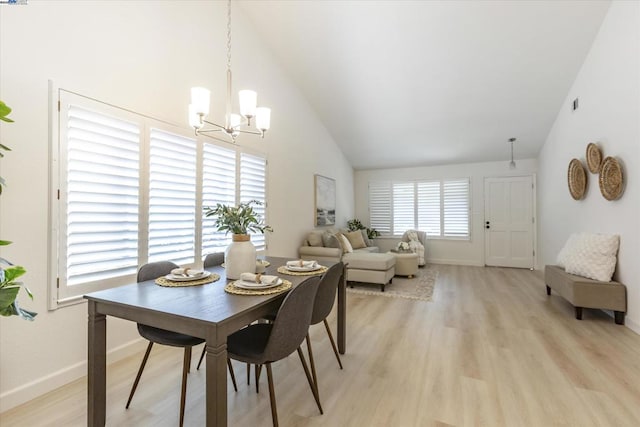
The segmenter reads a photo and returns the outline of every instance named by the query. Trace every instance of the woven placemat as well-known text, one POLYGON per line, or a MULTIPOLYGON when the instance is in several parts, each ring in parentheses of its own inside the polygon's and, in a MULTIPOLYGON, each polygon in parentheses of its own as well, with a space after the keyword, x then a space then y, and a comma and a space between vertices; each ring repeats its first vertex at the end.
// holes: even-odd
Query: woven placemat
POLYGON ((288 290, 292 287, 292 283, 290 281, 283 279, 283 283, 279 286, 267 289, 247 289, 241 288, 234 286, 235 282, 231 282, 226 284, 224 290, 229 293, 239 295, 266 295, 279 293, 288 290))
POLYGON ((310 271, 291 271, 286 268, 286 266, 281 266, 279 267, 278 267, 277 271, 282 274, 294 276, 311 276, 323 274, 328 270, 328 268, 324 266, 320 266, 321 268, 316 270, 310 271))
POLYGON ((197 286, 217 281, 221 278, 218 274, 212 273, 207 277, 202 279, 190 281, 174 281, 166 279, 166 277, 161 277, 156 279, 155 282, 157 285, 165 287, 180 287, 197 286))

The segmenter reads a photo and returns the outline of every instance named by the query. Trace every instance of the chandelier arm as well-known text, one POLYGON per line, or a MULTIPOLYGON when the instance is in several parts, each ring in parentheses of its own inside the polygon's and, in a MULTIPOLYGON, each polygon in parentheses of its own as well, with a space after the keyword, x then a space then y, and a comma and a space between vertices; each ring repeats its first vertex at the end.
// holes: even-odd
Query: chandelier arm
POLYGON ((226 130, 227 128, 226 126, 220 125, 216 123, 203 119, 202 122, 209 125, 219 128, 218 130, 226 130))
POLYGON ((257 135, 262 135, 265 134, 261 131, 257 131, 241 129, 236 129, 236 132, 243 133, 245 133, 257 135))
POLYGON ((233 140, 233 138, 226 139, 217 137, 217 136, 206 134, 200 134, 203 136, 217 141, 226 143, 231 144, 236 144, 235 140, 233 140))

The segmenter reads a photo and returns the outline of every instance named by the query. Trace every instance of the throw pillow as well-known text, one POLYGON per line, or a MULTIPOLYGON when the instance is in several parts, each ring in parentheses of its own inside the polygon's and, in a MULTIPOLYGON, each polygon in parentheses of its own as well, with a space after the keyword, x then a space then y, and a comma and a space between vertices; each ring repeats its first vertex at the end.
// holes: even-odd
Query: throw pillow
POLYGON ((348 239, 341 233, 337 233, 336 236, 341 245, 342 249, 344 253, 352 253, 353 249, 348 239))
POLYGON ((349 232, 344 234, 344 235, 348 240, 353 249, 356 249, 365 248, 366 246, 360 230, 356 230, 358 231, 349 232))
POLYGON ((563 247, 558 254, 556 262, 557 265, 565 269, 566 259, 574 250, 577 244, 578 245, 582 235, 581 233, 573 233, 568 239, 563 247))
POLYGON ((323 246, 322 233, 316 232, 310 232, 307 237, 307 241, 309 246, 316 247, 321 247, 323 246))
POLYGON ((583 233, 580 237, 578 243, 574 246, 572 251, 565 258, 565 272, 605 282, 611 281, 615 269, 620 236, 616 235, 610 235, 583 233))
POLYGON ((342 247, 335 234, 332 233, 328 231, 325 231, 322 235, 322 242, 324 247, 333 248, 342 248, 342 247))
POLYGON ((360 231, 363 237, 364 242, 367 248, 373 246, 373 244, 369 238, 365 229, 361 229, 360 231))

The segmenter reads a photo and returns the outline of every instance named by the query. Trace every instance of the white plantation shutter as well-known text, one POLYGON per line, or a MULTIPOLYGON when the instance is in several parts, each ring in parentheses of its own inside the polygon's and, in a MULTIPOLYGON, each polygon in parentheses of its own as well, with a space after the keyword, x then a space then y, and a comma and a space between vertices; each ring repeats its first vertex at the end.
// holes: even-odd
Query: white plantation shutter
POLYGON ((61 219, 60 230, 63 252, 60 257, 60 275, 62 299, 74 293, 68 287, 98 281, 108 281, 117 277, 136 273, 138 262, 139 160, 139 148, 140 131, 137 124, 75 105, 66 105, 66 125, 62 132, 68 136, 61 152, 66 163, 66 180, 61 181, 61 219))
POLYGON ((417 229, 426 232, 428 236, 441 236, 441 190, 440 181, 428 181, 426 182, 417 182, 417 189, 418 209, 417 218, 417 229))
POLYGON ((157 129, 151 129, 150 136, 149 211, 148 262, 169 260, 181 265, 194 262, 195 248, 196 169, 196 140, 157 129))
POLYGON ((403 183, 393 183, 393 235, 399 235, 405 232, 406 230, 415 228, 415 184, 412 182, 407 182, 403 183))
POLYGON ((465 237, 469 236, 469 179, 457 179, 455 180, 443 180, 443 212, 444 216, 443 229, 445 237, 465 237))
POLYGON ((391 222, 392 214, 392 198, 391 183, 387 182, 369 182, 369 219, 370 227, 375 229, 382 235, 390 235, 392 232, 391 222))
MULTIPOLYGON (((203 147, 203 207, 215 208, 217 204, 235 205, 236 191, 236 151, 219 147, 213 144, 205 143, 203 147)), ((202 254, 205 255, 216 252, 224 252, 225 248, 231 243, 231 233, 218 232, 214 226, 214 218, 203 218, 202 254)))
MULTIPOLYGON (((266 216, 266 160, 262 157, 252 155, 245 153, 240 153, 240 202, 245 203, 255 199, 263 204, 259 205, 252 205, 254 209, 263 219, 267 225, 266 216)), ((251 233, 251 240, 257 250, 266 250, 266 236, 259 232, 257 233, 251 233)))

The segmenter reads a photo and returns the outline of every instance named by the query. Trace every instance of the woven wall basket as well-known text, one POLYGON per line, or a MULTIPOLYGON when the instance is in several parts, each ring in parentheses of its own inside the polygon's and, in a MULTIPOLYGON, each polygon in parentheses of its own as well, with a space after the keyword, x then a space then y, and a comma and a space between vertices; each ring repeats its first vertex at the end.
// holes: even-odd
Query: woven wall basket
POLYGON ((610 201, 620 198, 624 190, 624 180, 622 168, 619 162, 614 157, 606 157, 602 163, 599 178, 599 184, 600 190, 604 198, 610 201))
POLYGON ((586 160, 587 166, 590 172, 595 174, 599 173, 602 163, 602 153, 600 149, 596 143, 588 143, 586 151, 586 160))
POLYGON ((568 169, 568 183, 569 191, 574 200, 578 200, 582 199, 585 195, 587 183, 587 175, 584 167, 580 160, 574 158, 570 161, 568 169))

